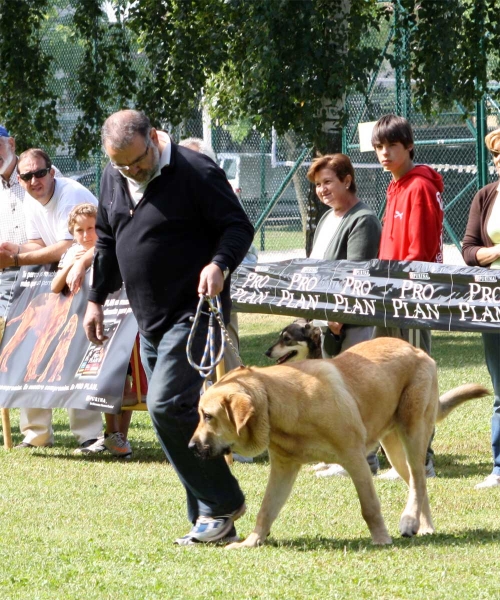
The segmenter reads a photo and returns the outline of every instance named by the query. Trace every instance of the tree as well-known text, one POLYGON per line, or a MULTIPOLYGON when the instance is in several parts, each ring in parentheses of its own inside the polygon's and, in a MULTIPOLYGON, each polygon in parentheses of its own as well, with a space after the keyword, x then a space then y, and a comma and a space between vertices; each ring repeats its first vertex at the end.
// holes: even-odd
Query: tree
POLYGON ((12 2, 8 0, 0 0, 0 62, 2 73, 0 80, 0 120, 16 138, 19 148, 40 145, 44 142, 45 147, 58 143, 58 127, 56 109, 56 97, 50 90, 50 83, 52 75, 51 66, 51 58, 43 49, 41 45, 40 31, 48 4, 47 0, 25 0, 21 2, 12 2))

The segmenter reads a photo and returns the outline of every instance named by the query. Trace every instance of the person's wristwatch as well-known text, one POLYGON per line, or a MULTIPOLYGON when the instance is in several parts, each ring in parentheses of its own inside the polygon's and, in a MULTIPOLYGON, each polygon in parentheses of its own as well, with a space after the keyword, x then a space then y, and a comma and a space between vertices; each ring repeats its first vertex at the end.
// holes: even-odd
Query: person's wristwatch
POLYGON ((223 276, 224 280, 226 280, 230 273, 230 270, 228 266, 220 261, 215 260, 211 262, 216 265, 221 269, 223 276))

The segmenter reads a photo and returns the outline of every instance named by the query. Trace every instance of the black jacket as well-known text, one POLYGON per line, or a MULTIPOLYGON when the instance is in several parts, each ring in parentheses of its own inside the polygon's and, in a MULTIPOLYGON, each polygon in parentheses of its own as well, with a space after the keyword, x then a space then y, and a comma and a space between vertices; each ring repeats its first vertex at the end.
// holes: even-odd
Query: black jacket
MULTIPOLYGON (((96 228, 98 236, 94 261, 94 273, 88 300, 102 304, 108 294, 119 287, 123 278, 130 303, 141 332, 147 336, 162 334, 173 324, 184 320, 195 312, 198 301, 197 288, 201 270, 214 259, 226 264, 232 271, 241 263, 253 239, 254 230, 230 186, 224 173, 212 160, 201 154, 172 143, 170 164, 163 168, 160 176, 150 182, 140 202, 135 207, 130 197, 126 181, 120 173, 108 165, 103 173, 96 228)), ((221 297, 227 318, 230 303, 229 292, 230 282, 227 278, 221 297)))

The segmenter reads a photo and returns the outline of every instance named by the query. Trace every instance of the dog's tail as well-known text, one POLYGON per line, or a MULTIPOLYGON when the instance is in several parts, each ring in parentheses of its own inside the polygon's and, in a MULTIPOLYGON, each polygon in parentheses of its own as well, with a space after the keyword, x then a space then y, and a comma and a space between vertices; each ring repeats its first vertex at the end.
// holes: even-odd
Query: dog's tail
POLYGON ((440 422, 446 418, 452 410, 464 402, 470 400, 483 397, 489 395, 491 392, 483 386, 476 384, 465 384, 455 388, 443 394, 440 398, 438 413, 436 420, 436 422, 440 422))

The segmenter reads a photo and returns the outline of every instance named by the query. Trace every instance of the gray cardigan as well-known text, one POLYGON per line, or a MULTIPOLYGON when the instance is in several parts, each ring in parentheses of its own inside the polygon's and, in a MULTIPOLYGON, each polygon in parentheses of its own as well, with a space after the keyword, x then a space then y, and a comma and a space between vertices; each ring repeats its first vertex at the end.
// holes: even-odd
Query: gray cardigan
MULTIPOLYGON (((324 260, 364 260, 377 258, 381 233, 381 224, 373 210, 364 203, 360 201, 347 212, 343 217, 328 246, 324 256, 324 260)), ((329 212, 328 210, 322 217, 317 227, 314 238, 314 244, 329 212)))

